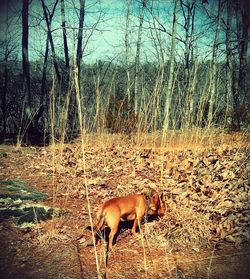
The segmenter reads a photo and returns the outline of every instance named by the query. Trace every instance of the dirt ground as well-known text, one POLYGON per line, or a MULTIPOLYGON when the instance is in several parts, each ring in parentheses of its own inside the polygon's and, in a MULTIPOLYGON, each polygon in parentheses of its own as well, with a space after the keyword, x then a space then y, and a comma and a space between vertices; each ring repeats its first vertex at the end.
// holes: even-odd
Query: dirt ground
MULTIPOLYGON (((48 148, 24 148, 17 150, 13 147, 7 146, 1 146, 1 150, 8 155, 0 160, 0 180, 17 179, 25 180, 29 185, 42 192, 48 194, 50 198, 43 203, 47 205, 61 208, 67 212, 60 217, 41 223, 30 229, 18 229, 11 220, 0 220, 0 278, 47 278, 97 278, 97 272, 95 254, 93 246, 86 246, 86 242, 91 242, 91 232, 84 229, 89 223, 88 208, 83 188, 78 185, 71 191, 66 186, 70 183, 77 184, 76 180, 66 177, 57 177, 58 184, 60 189, 55 196, 52 185, 54 183, 50 173, 45 167, 46 162, 41 160, 42 156, 47 156, 48 148), (82 234, 84 235, 80 241, 75 240, 82 234)), ((108 265, 105 272, 105 250, 103 245, 97 247, 98 262, 101 276, 108 278, 191 278, 250 278, 250 251, 249 242, 231 243, 225 241, 213 242, 200 248, 172 249, 159 245, 152 245, 130 235, 128 230, 124 230, 119 234, 116 245, 108 255, 108 265)), ((114 186, 117 181, 113 180, 108 176, 105 181, 100 184, 103 192, 98 193, 98 188, 89 191, 90 202, 95 211, 102 201, 115 194, 114 186)))
MULTIPOLYGON (((123 238, 120 236, 114 250, 110 252, 108 263, 107 278, 217 278, 249 278, 250 272, 250 257, 249 246, 236 247, 231 245, 223 245, 215 251, 206 250, 197 252, 193 251, 182 251, 171 253, 155 247, 146 250, 147 266, 147 270, 145 270, 143 251, 140 241, 134 241, 130 235, 123 238)), ((10 223, 1 223, 1 232, 0 230, 1 244, 0 257, 1 265, 0 270, 1 278, 97 278, 95 259, 93 247, 85 247, 80 244, 69 241, 56 241, 47 245, 34 244, 31 240, 32 236, 27 233, 26 234, 15 228, 10 223)), ((103 251, 102 247, 97 247, 98 253, 102 263, 100 267, 104 275, 104 266, 103 251)), ((78 233, 75 228, 69 228, 67 232, 69 238, 78 233)))

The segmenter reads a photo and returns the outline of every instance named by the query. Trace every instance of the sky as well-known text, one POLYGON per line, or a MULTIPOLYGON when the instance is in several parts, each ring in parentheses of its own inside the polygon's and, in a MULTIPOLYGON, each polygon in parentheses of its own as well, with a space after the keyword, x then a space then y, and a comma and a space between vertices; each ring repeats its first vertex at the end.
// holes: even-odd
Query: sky
MULTIPOLYGON (((125 20, 127 8, 127 0, 86 0, 86 8, 84 34, 84 43, 88 42, 84 51, 84 61, 92 63, 99 59, 106 60, 116 59, 122 62, 124 59, 125 48, 124 44, 125 28, 125 20), (99 24, 95 25, 99 20, 99 24)), ((42 56, 44 52, 47 32, 40 0, 32 0, 30 5, 29 16, 29 54, 30 60, 35 60, 42 56)), ((15 54, 21 59, 21 14, 22 0, 9 1, 11 7, 9 17, 10 26, 8 29, 9 39, 17 45, 15 54)), ((213 42, 214 33, 212 28, 208 29, 211 20, 206 17, 199 8, 196 11, 195 27, 197 34, 200 34, 199 45, 199 51, 205 55, 210 51, 209 48, 213 42)), ((65 0, 67 32, 69 45, 69 49, 71 56, 75 50, 73 46, 76 38, 79 19, 79 0, 65 0)), ((153 19, 149 12, 146 10, 144 23, 142 43, 142 59, 151 60, 156 58, 156 53, 153 42, 151 39, 150 26, 152 27, 153 19)), ((163 25, 170 34, 172 27, 173 0, 159 0, 154 2, 154 14, 163 25)), ((135 0, 131 0, 130 13, 130 32, 129 36, 131 48, 131 59, 135 58, 134 57, 139 22, 138 18, 141 8, 140 1, 135 0)), ((60 0, 57 7, 52 23, 53 37, 56 48, 56 54, 63 57, 63 48, 60 9, 60 0)), ((2 42, 6 35, 6 15, 2 5, 0 14, 1 25, 0 38, 2 42)), ((170 48, 171 37, 164 32, 157 32, 161 37, 167 58, 170 48)), ((178 22, 177 31, 180 38, 184 36, 184 30, 182 26, 183 20, 183 16, 179 5, 177 19, 178 22)), ((216 14, 217 7, 216 0, 210 0, 210 4, 207 7, 212 14, 216 14)), ((56 0, 45 0, 44 1, 50 11, 56 0)), ((183 44, 177 41, 177 50, 180 56, 183 51, 183 44)), ((197 0, 201 8, 201 0, 197 0)), ((147 2, 152 4, 152 0, 147 2)), ((157 28, 160 25, 156 24, 157 28)))

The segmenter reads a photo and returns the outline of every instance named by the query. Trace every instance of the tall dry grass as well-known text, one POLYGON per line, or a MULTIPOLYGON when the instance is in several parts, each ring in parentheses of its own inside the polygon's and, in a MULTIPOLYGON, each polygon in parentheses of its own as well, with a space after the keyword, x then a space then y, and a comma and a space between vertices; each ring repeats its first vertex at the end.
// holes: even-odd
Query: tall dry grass
MULTIPOLYGON (((106 249, 104 246, 99 255, 95 245, 92 216, 93 212, 91 203, 89 197, 88 181, 86 167, 87 162, 86 157, 86 149, 90 148, 101 149, 108 149, 114 146, 125 146, 128 144, 133 148, 142 151, 146 149, 155 150, 163 153, 167 151, 178 151, 188 149, 198 151, 214 148, 240 148, 249 146, 249 132, 236 133, 228 134, 223 129, 207 128, 198 128, 175 130, 159 131, 157 122, 153 117, 159 116, 159 99, 158 100, 159 89, 156 84, 154 95, 157 100, 155 100, 155 107, 149 108, 145 101, 142 106, 144 113, 140 113, 138 118, 134 119, 135 123, 123 121, 124 111, 120 106, 116 118, 121 119, 121 123, 117 123, 118 127, 123 128, 123 133, 110 133, 105 126, 105 114, 109 108, 110 104, 104 105, 101 101, 101 90, 99 82, 100 76, 96 76, 96 112, 93 122, 89 121, 84 110, 83 101, 84 92, 80 92, 78 73, 75 63, 72 72, 70 76, 71 80, 71 84, 68 89, 65 101, 61 109, 59 120, 59 140, 56 141, 55 131, 56 129, 56 118, 55 114, 56 106, 56 91, 55 84, 53 81, 50 97, 50 107, 51 149, 53 161, 53 206, 56 204, 56 200, 60 190, 57 181, 57 174, 61 164, 65 143, 71 94, 75 94, 77 107, 77 123, 79 126, 79 137, 73 141, 80 146, 82 155, 81 159, 82 161, 83 179, 81 189, 85 191, 86 200, 88 209, 88 215, 92 230, 93 251, 95 255, 96 267, 98 277, 101 278, 101 272, 102 262, 104 262, 104 269, 107 270, 106 261, 106 249), (132 131, 127 127, 121 127, 124 123, 127 125, 133 125, 132 131), (155 127, 151 132, 144 132, 149 130, 149 127, 155 127), (61 155, 59 158, 54 155, 59 151, 61 155), (130 132, 128 133, 124 132, 127 128, 130 132)), ((173 210, 168 216, 163 218, 158 222, 154 222, 145 224, 141 240, 141 244, 143 251, 143 261, 145 276, 147 278, 148 265, 147 252, 156 245, 163 244, 164 249, 168 248, 171 250, 173 244, 182 247, 189 244, 191 240, 194 245, 198 246, 201 242, 210 237, 209 232, 208 220, 201 214, 195 213, 189 208, 179 208, 173 210)), ((115 95, 114 90, 113 81, 112 79, 109 96, 115 95)), ((55 234, 55 223, 51 222, 51 234, 55 234)), ((199 115, 200 122, 204 115, 199 115)), ((67 205, 67 195, 64 204, 67 205)), ((190 114, 187 118, 190 123, 190 114)), ((67 191, 70 192, 70 184, 67 191)))

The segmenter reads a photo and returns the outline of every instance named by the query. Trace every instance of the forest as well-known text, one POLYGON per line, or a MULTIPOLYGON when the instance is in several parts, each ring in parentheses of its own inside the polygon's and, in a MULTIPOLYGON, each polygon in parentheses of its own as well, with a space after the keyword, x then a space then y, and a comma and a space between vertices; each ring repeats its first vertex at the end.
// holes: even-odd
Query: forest
POLYGON ((1 87, 1 122, 0 131, 2 140, 10 136, 24 142, 35 136, 49 140, 52 134, 58 138, 64 135, 68 139, 79 135, 81 129, 87 132, 107 132, 124 133, 161 131, 219 127, 237 131, 249 122, 249 65, 248 45, 249 37, 249 8, 246 1, 177 1, 164 3, 164 1, 93 1, 28 1, 8 1, 2 5, 1 18, 1 51, 0 55, 1 87), (80 128, 78 113, 81 113, 83 127, 80 128), (115 8, 110 8, 111 3, 115 8))
POLYGON ((0 274, 3 279, 67 278, 78 279, 164 278, 175 279, 194 278, 221 279, 250 278, 250 187, 249 183, 250 163, 250 113, 250 78, 249 51, 250 5, 246 0, 3 0, 0 3, 0 253, 0 274))

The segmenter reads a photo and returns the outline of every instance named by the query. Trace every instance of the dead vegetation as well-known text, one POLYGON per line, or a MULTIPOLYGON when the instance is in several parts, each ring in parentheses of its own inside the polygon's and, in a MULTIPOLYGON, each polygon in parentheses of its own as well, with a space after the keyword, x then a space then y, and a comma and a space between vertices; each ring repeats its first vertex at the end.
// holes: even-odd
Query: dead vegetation
MULTIPOLYGON (((69 243, 83 232, 83 228, 89 224, 84 181, 85 176, 89 193, 91 212, 94 218, 97 207, 105 200, 111 197, 143 192, 153 189, 163 192, 168 205, 166 215, 159 220, 144 223, 143 230, 145 238, 146 259, 148 249, 161 249, 170 253, 189 249, 196 252, 214 247, 219 243, 227 242, 237 246, 249 241, 250 222, 249 217, 249 196, 250 192, 249 181, 249 152, 248 134, 213 134, 196 140, 186 142, 175 135, 169 136, 167 145, 161 146, 160 138, 137 136, 129 138, 121 135, 85 135, 84 142, 84 154, 86 162, 86 175, 83 170, 82 152, 79 141, 66 145, 58 144, 44 148, 20 149, 7 150, 7 156, 3 159, 2 178, 7 178, 10 174, 32 182, 32 186, 48 194, 51 198, 47 203, 58 206, 68 211, 68 215, 36 226, 29 234, 31 242, 36 246, 46 247, 60 243, 69 243), (46 182, 41 182, 40 178, 44 178, 46 182)), ((126 242, 134 240, 127 234, 122 233, 114 249, 127 249, 121 240, 125 236, 126 242)), ((80 245, 84 249, 84 242, 90 241, 91 236, 87 231, 80 245)), ((87 250, 92 254, 93 250, 87 250)))

